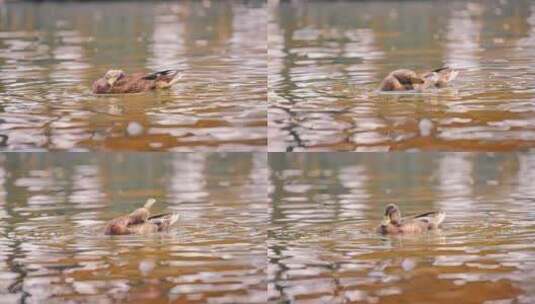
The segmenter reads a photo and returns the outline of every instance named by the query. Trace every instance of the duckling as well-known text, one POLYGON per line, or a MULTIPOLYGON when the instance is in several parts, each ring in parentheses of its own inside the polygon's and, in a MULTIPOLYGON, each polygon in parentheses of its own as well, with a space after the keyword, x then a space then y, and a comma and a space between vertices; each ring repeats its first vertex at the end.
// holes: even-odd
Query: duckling
POLYGON ((131 75, 127 75, 123 70, 108 70, 103 77, 100 78, 95 81, 92 86, 92 90, 94 94, 114 94, 137 93, 160 89, 166 89, 178 82, 181 77, 177 70, 166 70, 148 74, 142 73, 135 73, 131 75))
POLYGON ((178 220, 178 214, 174 213, 169 213, 150 216, 150 209, 157 200, 150 198, 141 209, 139 208, 129 214, 115 218, 108 222, 105 231, 105 235, 117 235, 140 234, 163 231, 166 230, 178 220))
POLYGON ((430 230, 438 229, 440 225, 445 219, 445 213, 441 211, 432 211, 417 215, 404 218, 401 217, 401 213, 397 205, 394 204, 390 204, 385 207, 384 219, 380 226, 377 229, 380 234, 386 234, 421 233, 430 230))
POLYGON ((407 91, 411 90, 422 91, 426 89, 434 87, 437 88, 441 88, 446 86, 458 76, 459 72, 448 67, 441 67, 441 68, 428 72, 420 74, 420 75, 413 71, 408 69, 400 69, 392 72, 384 78, 380 85, 380 91, 407 91))

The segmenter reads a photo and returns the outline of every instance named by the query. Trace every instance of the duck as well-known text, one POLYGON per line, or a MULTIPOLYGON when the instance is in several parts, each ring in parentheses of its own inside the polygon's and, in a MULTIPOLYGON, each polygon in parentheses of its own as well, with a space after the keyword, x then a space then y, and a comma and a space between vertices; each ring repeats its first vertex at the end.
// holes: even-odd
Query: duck
POLYGON ((94 81, 92 88, 92 92, 95 94, 115 94, 138 93, 162 89, 167 89, 177 83, 181 76, 178 70, 165 70, 152 73, 135 73, 128 75, 122 70, 108 70, 104 75, 104 76, 94 81))
POLYGON ((445 218, 445 213, 441 211, 433 211, 427 212, 414 216, 403 218, 402 219, 399 207, 395 204, 390 204, 385 207, 384 220, 377 229, 380 234, 387 235, 393 235, 415 233, 420 233, 438 229, 445 218))
POLYGON ((445 87, 458 76, 459 71, 446 67, 442 67, 431 71, 420 74, 418 74, 414 71, 409 69, 401 69, 395 70, 388 74, 383 80, 380 85, 380 91, 409 91, 414 90, 419 91, 423 91, 430 88, 441 88, 445 87))
POLYGON ((143 207, 135 210, 130 214, 114 218, 107 223, 105 230, 105 235, 119 235, 142 234, 157 232, 168 230, 170 226, 177 222, 179 216, 175 213, 167 213, 155 215, 150 215, 150 208, 155 204, 156 200, 151 198, 146 201, 143 207))

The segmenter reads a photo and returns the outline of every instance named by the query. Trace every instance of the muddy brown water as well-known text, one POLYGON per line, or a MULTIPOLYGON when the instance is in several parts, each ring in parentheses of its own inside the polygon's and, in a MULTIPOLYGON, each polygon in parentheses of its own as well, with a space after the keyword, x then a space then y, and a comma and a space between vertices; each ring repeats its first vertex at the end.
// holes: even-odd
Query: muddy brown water
POLYGON ((141 150, 162 151, 213 150, 250 151, 264 150, 267 144, 266 127, 267 57, 265 36, 257 35, 258 31, 265 31, 266 13, 263 1, 242 2, 212 1, 159 2, 145 1, 58 2, 0 2, 0 145, 3 150, 141 150), (169 69, 182 69, 183 75, 181 81, 169 91, 119 96, 95 96, 90 91, 92 82, 111 68, 119 68, 128 73, 169 69))
POLYGON ((266 250, 265 246, 267 214, 266 171, 267 160, 264 154, 149 154, 135 154, 35 153, 0 155, 0 303, 11 303, 260 303, 266 303, 266 250), (167 233, 112 237, 103 235, 106 221, 139 207, 149 196, 158 199, 153 212, 177 212, 180 216, 178 223, 167 233))
POLYGON ((270 6, 268 20, 269 70, 269 151, 379 151, 402 150, 476 150, 489 151, 529 149, 535 146, 535 131, 533 117, 535 109, 535 82, 533 49, 535 45, 535 5, 529 1, 359 1, 286 1, 270 6), (450 88, 419 94, 378 94, 376 90, 381 80, 392 70, 403 68, 424 71, 445 65, 460 69, 460 75, 450 88))
POLYGON ((535 189, 534 179, 535 157, 530 154, 474 154, 452 153, 448 154, 396 153, 380 154, 298 153, 270 155, 270 192, 271 205, 268 238, 268 295, 271 303, 531 303, 535 300, 535 189), (382 237, 373 231, 381 221, 383 209, 388 203, 397 203, 405 215, 436 209, 444 210, 447 214, 442 230, 420 235, 393 237, 382 237))

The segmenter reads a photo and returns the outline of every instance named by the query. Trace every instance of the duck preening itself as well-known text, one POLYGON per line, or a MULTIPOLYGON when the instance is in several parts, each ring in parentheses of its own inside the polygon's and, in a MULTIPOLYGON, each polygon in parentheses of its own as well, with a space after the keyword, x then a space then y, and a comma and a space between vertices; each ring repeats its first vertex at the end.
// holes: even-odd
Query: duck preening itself
POLYGON ((410 216, 405 218, 401 218, 401 213, 397 205, 393 204, 388 204, 385 209, 383 222, 381 224, 377 229, 380 234, 386 234, 421 233, 430 230, 438 229, 440 225, 445 219, 445 213, 441 211, 434 211, 428 212, 414 216, 410 216))
POLYGON ((155 199, 148 199, 144 206, 127 215, 122 216, 115 218, 108 222, 104 234, 111 235, 145 234, 144 233, 158 232, 166 230, 178 220, 178 214, 174 213, 169 213, 154 215, 150 215, 150 209, 156 201, 155 199))
POLYGON ((95 81, 92 86, 92 90, 94 94, 115 94, 136 93, 145 92, 153 90, 170 88, 173 85, 181 78, 180 73, 176 70, 166 70, 148 74, 144 73, 136 73, 128 75, 121 70, 108 70, 103 77, 95 81))
POLYGON ((393 71, 384 78, 380 85, 380 91, 409 91, 413 90, 420 91, 431 88, 441 88, 446 86, 459 75, 459 71, 451 69, 448 67, 442 67, 438 69, 420 74, 408 69, 401 69, 393 71))

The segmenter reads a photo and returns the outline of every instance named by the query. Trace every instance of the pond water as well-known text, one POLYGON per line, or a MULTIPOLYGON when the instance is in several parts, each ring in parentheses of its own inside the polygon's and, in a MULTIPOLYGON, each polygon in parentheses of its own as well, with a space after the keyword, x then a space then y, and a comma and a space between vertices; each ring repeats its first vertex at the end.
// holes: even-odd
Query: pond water
POLYGON ((270 151, 334 151, 439 150, 477 150, 492 151, 526 149, 535 147, 535 72, 535 2, 524 0, 515 1, 501 0, 497 1, 354 1, 286 1, 270 5, 268 19, 269 73, 269 95, 268 133, 270 151), (376 91, 380 82, 390 71, 406 67, 421 72, 446 65, 460 70, 460 75, 449 88, 429 92, 425 94, 383 94, 376 91))
POLYGON ((21 150, 59 149, 64 150, 158 150, 174 151, 195 150, 226 150, 239 151, 265 150, 267 144, 266 125, 267 63, 266 36, 257 34, 266 30, 266 11, 264 1, 236 2, 216 1, 155 2, 151 1, 53 2, 0 2, 0 149, 21 150), (96 96, 91 93, 91 83, 111 68, 119 68, 128 73, 181 68, 183 77, 180 82, 169 91, 117 96, 96 96))
POLYGON ((265 154, 120 154, 58 153, 0 154, 0 295, 3 303, 115 303, 120 302, 145 303, 266 303, 266 249, 265 245, 267 214, 267 158, 265 154), (127 213, 141 206, 148 197, 157 198, 153 213, 174 211, 180 214, 179 222, 167 233, 113 237, 103 235, 105 223, 112 218, 127 213))
POLYGON ((414 153, 362 154, 286 154, 276 153, 269 156, 270 178, 269 195, 272 201, 268 234, 268 296, 271 303, 489 303, 535 303, 535 154, 414 153), (396 202, 404 215, 440 209, 447 213, 442 230, 421 235, 391 237, 377 235, 374 230, 381 221, 384 205, 396 202))

